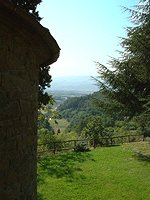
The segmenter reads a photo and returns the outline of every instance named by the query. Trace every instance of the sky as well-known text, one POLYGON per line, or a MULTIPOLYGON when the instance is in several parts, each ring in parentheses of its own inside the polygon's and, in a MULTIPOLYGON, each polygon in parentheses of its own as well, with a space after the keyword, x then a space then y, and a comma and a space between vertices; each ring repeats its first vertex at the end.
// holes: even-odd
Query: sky
POLYGON ((97 71, 95 61, 107 65, 111 57, 118 57, 118 53, 117 50, 120 50, 120 37, 125 37, 126 33, 125 28, 132 25, 129 21, 129 13, 124 12, 122 6, 130 8, 137 4, 138 0, 71 0, 44 0, 38 7, 39 15, 43 18, 40 23, 45 27, 49 29, 51 34, 56 40, 60 48, 61 48, 60 55, 56 63, 52 64, 51 67, 50 73, 52 77, 69 76, 97 76, 97 71))

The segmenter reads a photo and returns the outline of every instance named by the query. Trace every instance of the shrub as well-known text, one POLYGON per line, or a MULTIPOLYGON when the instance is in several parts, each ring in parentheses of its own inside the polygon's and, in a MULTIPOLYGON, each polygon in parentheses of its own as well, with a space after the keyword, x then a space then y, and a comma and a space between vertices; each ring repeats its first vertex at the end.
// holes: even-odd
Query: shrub
POLYGON ((89 149, 87 143, 83 142, 79 143, 75 146, 74 151, 77 152, 85 152, 89 151, 89 149))

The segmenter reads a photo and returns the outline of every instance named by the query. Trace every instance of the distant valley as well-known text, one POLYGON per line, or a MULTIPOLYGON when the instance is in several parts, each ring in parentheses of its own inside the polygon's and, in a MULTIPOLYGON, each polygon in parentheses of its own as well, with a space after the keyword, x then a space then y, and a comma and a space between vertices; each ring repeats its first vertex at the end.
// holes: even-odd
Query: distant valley
POLYGON ((96 85, 94 80, 89 76, 68 76, 64 77, 60 77, 52 78, 51 86, 49 90, 52 91, 75 91, 89 93, 93 92, 98 90, 98 87, 96 85))
POLYGON ((98 91, 98 87, 96 85, 95 81, 89 76, 68 76, 64 77, 60 77, 52 78, 53 79, 51 83, 51 87, 47 89, 47 92, 50 94, 52 94, 58 105, 59 104, 60 104, 65 100, 70 97, 77 97, 87 95, 92 93, 96 91, 98 91))

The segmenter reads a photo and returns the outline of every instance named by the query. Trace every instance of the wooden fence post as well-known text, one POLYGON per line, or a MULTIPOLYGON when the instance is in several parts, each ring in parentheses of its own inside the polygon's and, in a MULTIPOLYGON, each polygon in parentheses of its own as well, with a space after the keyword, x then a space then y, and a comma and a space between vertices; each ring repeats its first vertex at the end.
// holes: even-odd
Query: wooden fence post
POLYGON ((128 141, 130 144, 130 135, 128 135, 128 141))
POLYGON ((111 143, 111 147, 113 145, 113 141, 111 137, 110 139, 111 143))
POLYGON ((76 140, 74 140, 74 152, 76 149, 76 140))
POLYGON ((145 141, 145 139, 144 135, 142 135, 143 137, 143 141, 145 141))
POLYGON ((54 155, 56 151, 56 144, 57 143, 53 142, 53 151, 54 155))

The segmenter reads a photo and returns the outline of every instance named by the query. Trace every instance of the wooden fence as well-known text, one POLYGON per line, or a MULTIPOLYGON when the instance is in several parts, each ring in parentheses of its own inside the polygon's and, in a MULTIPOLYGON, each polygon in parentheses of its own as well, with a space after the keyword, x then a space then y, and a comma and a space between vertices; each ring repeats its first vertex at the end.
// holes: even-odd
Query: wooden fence
POLYGON ((95 148, 99 146, 107 146, 120 145, 120 144, 133 142, 144 141, 145 139, 144 135, 127 135, 125 136, 105 137, 98 138, 97 140, 90 139, 76 140, 60 141, 46 142, 42 144, 38 144, 38 153, 39 155, 46 152, 51 152, 55 154, 56 153, 62 151, 76 151, 78 147, 79 148, 84 148, 85 150, 90 148, 93 147, 95 148))
POLYGON ((86 145, 86 147, 90 147, 91 146, 90 144, 90 140, 84 139, 82 140, 74 140, 60 141, 46 142, 43 144, 38 144, 38 153, 49 152, 53 152, 55 154, 56 152, 63 151, 75 150, 78 145, 86 145))

